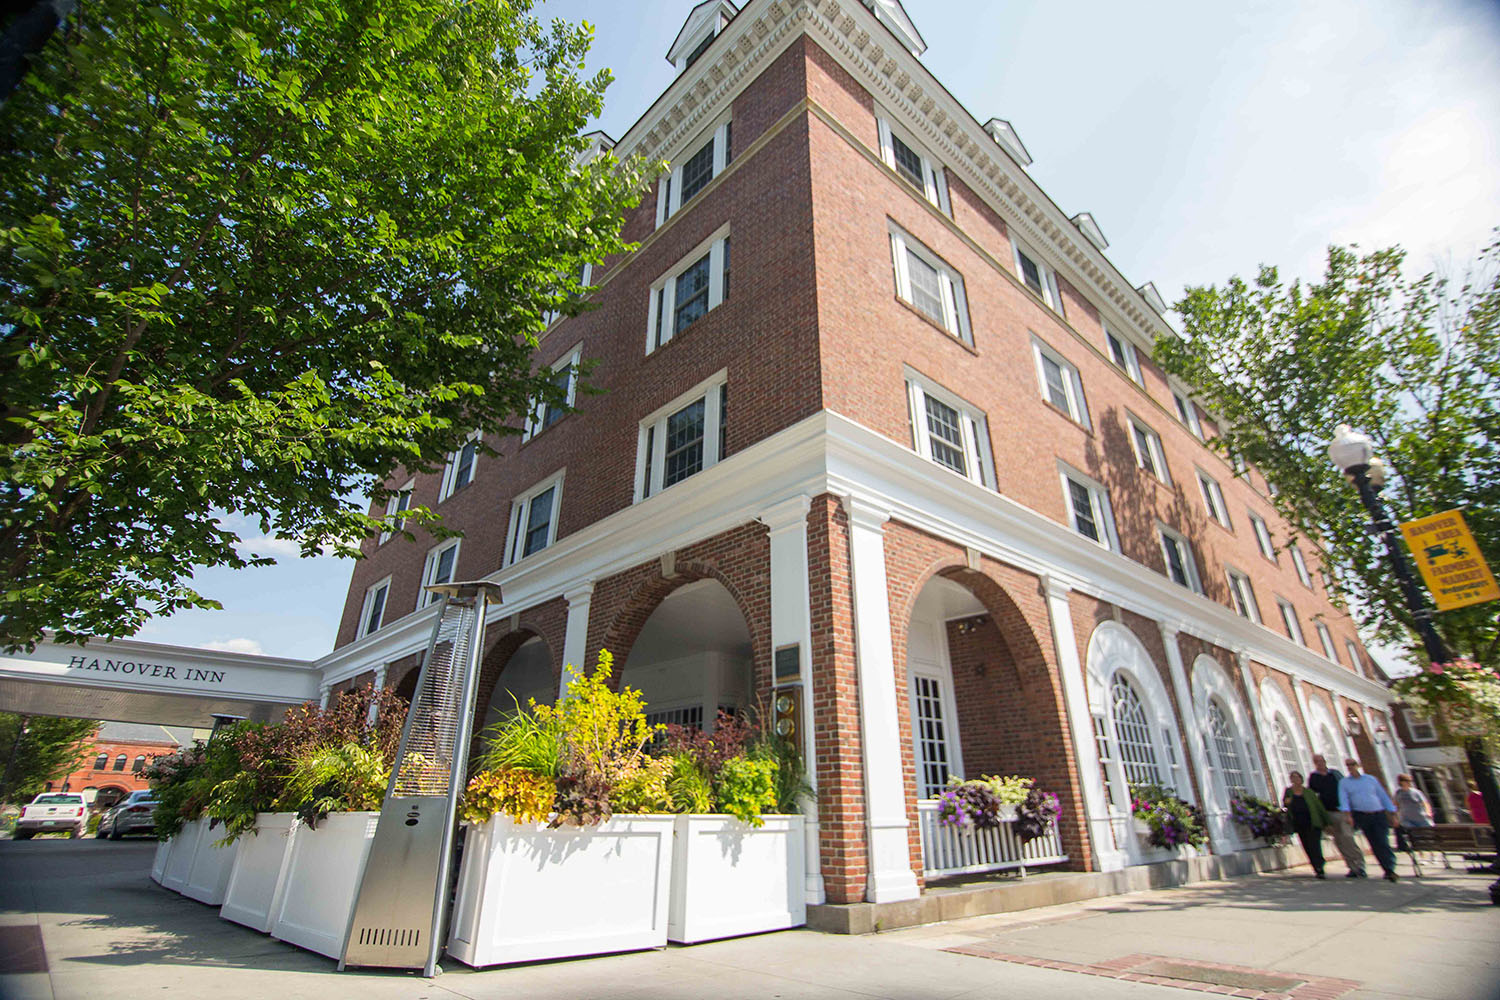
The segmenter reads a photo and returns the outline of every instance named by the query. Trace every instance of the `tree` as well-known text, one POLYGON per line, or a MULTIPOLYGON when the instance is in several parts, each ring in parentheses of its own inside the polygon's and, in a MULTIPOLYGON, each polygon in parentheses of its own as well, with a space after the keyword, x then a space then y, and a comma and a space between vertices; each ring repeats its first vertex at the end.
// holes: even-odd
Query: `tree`
MULTIPOLYGON (((1500 565, 1500 271, 1499 242, 1487 247, 1460 283, 1432 273, 1411 280, 1404 276, 1405 253, 1397 247, 1360 256, 1354 248, 1331 247, 1321 283, 1283 285, 1274 267, 1262 267, 1253 285, 1235 277, 1224 286, 1192 287, 1176 308, 1184 321, 1183 337, 1160 339, 1155 354, 1168 372, 1185 380, 1223 420, 1215 446, 1256 466, 1279 490, 1272 503, 1297 531, 1326 545, 1325 560, 1345 597, 1370 613, 1380 639, 1404 643, 1424 663, 1408 609, 1353 488, 1329 460, 1326 447, 1336 425, 1345 422, 1371 436, 1392 472, 1383 497, 1397 522, 1461 507, 1482 554, 1492 567, 1500 565)), ((1494 602, 1438 614, 1436 627, 1456 654, 1493 667, 1500 656, 1500 603, 1494 602)))
POLYGON ((41 792, 48 781, 57 781, 71 772, 85 759, 100 724, 94 720, 19 715, 0 711, 0 753, 5 755, 4 771, 0 773, 0 802, 26 802, 41 792))
MULTIPOLYGON (((589 151, 580 130, 601 108, 609 73, 580 78, 592 28, 556 21, 544 28, 522 0, 103 0, 83 5, 32 61, 32 70, 0 114, 6 148, 0 164, 0 573, 0 647, 32 646, 48 628, 62 641, 131 634, 151 615, 218 604, 191 589, 191 565, 243 567, 270 560, 241 556, 218 516, 237 510, 312 553, 357 554, 358 541, 386 525, 363 505, 398 468, 429 472, 474 432, 507 433, 535 400, 566 403, 549 373, 534 369, 532 355, 548 312, 580 310, 578 272, 621 251, 622 210, 639 201, 643 171, 589 151)), ((417 509, 405 524, 443 533, 434 512, 417 509)))

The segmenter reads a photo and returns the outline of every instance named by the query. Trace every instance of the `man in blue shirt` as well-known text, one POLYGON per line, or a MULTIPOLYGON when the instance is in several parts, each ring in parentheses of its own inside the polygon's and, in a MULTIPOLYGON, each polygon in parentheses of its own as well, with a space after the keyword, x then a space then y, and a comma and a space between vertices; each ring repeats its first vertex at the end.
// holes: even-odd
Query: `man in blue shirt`
POLYGON ((1339 807, 1350 814, 1354 826, 1366 835, 1388 881, 1397 881, 1395 856, 1389 844, 1389 831, 1394 822, 1396 811, 1394 803, 1380 781, 1373 776, 1361 773, 1359 761, 1352 758, 1346 760, 1347 775, 1338 784, 1339 807))

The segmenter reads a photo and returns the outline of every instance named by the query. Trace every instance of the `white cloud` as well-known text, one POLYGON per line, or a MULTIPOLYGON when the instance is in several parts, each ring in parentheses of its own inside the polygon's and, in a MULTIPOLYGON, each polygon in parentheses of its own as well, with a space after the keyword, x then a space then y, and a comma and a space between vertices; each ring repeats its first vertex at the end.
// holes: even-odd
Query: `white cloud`
POLYGON ((260 655, 264 652, 261 643, 254 639, 243 637, 238 637, 225 640, 218 640, 202 643, 199 648, 211 650, 260 655))
POLYGON ((283 557, 295 557, 301 555, 301 545, 297 540, 275 536, 260 536, 241 540, 235 543, 235 547, 242 552, 258 556, 283 557))

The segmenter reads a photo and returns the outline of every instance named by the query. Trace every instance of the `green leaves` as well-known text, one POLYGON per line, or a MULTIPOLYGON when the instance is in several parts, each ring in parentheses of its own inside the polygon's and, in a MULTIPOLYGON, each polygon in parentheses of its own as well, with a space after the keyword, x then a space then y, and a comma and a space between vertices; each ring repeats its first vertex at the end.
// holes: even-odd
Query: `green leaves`
MULTIPOLYGON (((637 202, 643 174, 606 156, 578 167, 582 127, 600 111, 607 76, 577 77, 591 33, 561 22, 544 28, 525 2, 438 0, 171 0, 151 5, 108 0, 84 6, 34 61, 35 70, 0 113, 12 154, 0 162, 0 384, 0 572, 0 646, 28 645, 50 628, 63 639, 130 634, 150 615, 211 604, 185 584, 191 565, 246 566, 214 512, 240 510, 283 535, 348 551, 381 524, 348 499, 374 494, 397 469, 431 470, 476 427, 490 434, 515 432, 530 398, 556 394, 546 373, 533 371, 532 355, 546 312, 576 307, 555 277, 621 252, 621 209, 637 202)), ((408 511, 408 527, 432 524, 432 513, 408 511)))
MULTIPOLYGON (((1190 383, 1223 421, 1215 447, 1246 459, 1280 489, 1273 502, 1298 531, 1327 545, 1329 566, 1343 595, 1372 614, 1377 635, 1417 649, 1410 614, 1353 488, 1329 461, 1325 448, 1336 424, 1347 423, 1375 438, 1378 452, 1395 471, 1382 496, 1398 522, 1461 507, 1489 564, 1500 565, 1500 444, 1500 247, 1499 243, 1490 246, 1462 279, 1432 274, 1408 279, 1405 254, 1398 247, 1359 256, 1353 248, 1331 247, 1322 283, 1283 285, 1275 268, 1262 268, 1253 285, 1234 277, 1223 287, 1190 288, 1176 308, 1184 320, 1184 337, 1158 341, 1155 354, 1166 370, 1190 383)), ((1491 665, 1500 654, 1500 603, 1439 614, 1436 625, 1453 648, 1491 665)))

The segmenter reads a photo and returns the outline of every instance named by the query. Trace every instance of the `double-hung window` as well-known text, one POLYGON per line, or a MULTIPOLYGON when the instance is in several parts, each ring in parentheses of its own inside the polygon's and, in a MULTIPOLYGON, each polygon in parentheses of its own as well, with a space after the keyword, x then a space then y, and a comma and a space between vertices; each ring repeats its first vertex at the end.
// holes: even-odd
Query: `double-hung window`
POLYGON ((1404 708, 1410 737, 1413 741, 1426 742, 1436 741, 1438 736, 1431 717, 1418 714, 1409 708, 1404 708))
POLYGON ((973 344, 963 283, 958 272, 907 233, 892 224, 890 229, 896 292, 899 297, 948 333, 967 344, 973 344))
POLYGON ((1284 598, 1278 597, 1277 602, 1280 613, 1289 638, 1300 645, 1306 645, 1294 605, 1284 598))
POLYGON ((707 135, 688 147, 687 154, 676 162, 670 172, 659 180, 656 221, 658 227, 678 211, 725 169, 731 159, 732 124, 727 120, 721 122, 707 135))
POLYGON ((1300 582, 1307 588, 1312 589, 1313 585, 1311 576, 1300 547, 1293 543, 1289 548, 1293 564, 1300 582))
POLYGON ((477 461, 478 439, 478 432, 475 432, 460 448, 450 454, 445 465, 439 498, 440 503, 473 481, 477 461))
POLYGON ((1187 538, 1164 525, 1158 524, 1158 532, 1161 544, 1167 576, 1174 582, 1201 594, 1201 584, 1191 545, 1187 538))
POLYGON ((697 247, 671 270, 653 284, 650 292, 646 354, 651 353, 668 342, 726 299, 729 293, 730 263, 730 244, 729 231, 727 225, 697 247))
POLYGON ((1052 268, 1042 261, 1039 255, 1017 242, 1014 246, 1014 252, 1016 273, 1022 283, 1044 301, 1050 308, 1059 313, 1063 312, 1056 276, 1052 268))
POLYGON ((1247 619, 1258 624, 1262 621, 1251 582, 1248 575, 1230 567, 1226 567, 1231 601, 1235 611, 1247 619))
POLYGON ((391 580, 389 576, 378 583, 373 585, 366 590, 359 620, 357 639, 376 632, 382 626, 391 580))
POLYGON ((886 119, 880 117, 878 125, 882 157, 885 163, 932 204, 945 214, 952 215, 944 169, 922 150, 920 145, 886 119))
POLYGON ((1247 511, 1248 516, 1257 541, 1258 546, 1263 556, 1273 563, 1279 563, 1274 544, 1265 521, 1252 511, 1247 511))
POLYGON ((1315 620, 1314 625, 1317 632, 1326 658, 1335 663, 1338 662, 1336 647, 1330 631, 1324 622, 1315 620))
POLYGON ((1170 485, 1171 481, 1160 438, 1157 433, 1133 415, 1128 418, 1131 440, 1137 461, 1138 467, 1163 483, 1170 485))
POLYGON ((1089 418, 1080 375, 1077 368, 1034 335, 1032 339, 1035 365, 1043 398, 1076 422, 1085 427, 1089 427, 1089 418))
POLYGON ((643 420, 640 425, 635 483, 635 501, 643 500, 719 462, 725 455, 727 395, 726 371, 722 370, 643 420))
POLYGON ((556 539, 564 472, 560 471, 516 498, 512 505, 510 522, 511 528, 505 563, 510 565, 551 545, 556 539))
POLYGON ((1351 665, 1358 674, 1365 676, 1366 672, 1356 644, 1351 640, 1346 640, 1345 647, 1351 665))
POLYGON ((404 519, 397 516, 409 510, 412 502, 414 487, 414 482, 409 481, 394 494, 387 498, 385 514, 389 518, 395 518, 387 521, 388 528, 380 533, 378 544, 384 544, 396 533, 401 532, 404 528, 404 519))
POLYGON ((579 366, 581 361, 581 345, 578 345, 551 366, 552 380, 565 398, 561 405, 541 400, 535 400, 530 409, 522 438, 523 442, 555 424, 566 416, 575 401, 579 366))
POLYGON ((986 419, 983 412, 934 383, 908 370, 906 376, 914 449, 920 456, 947 468, 973 482, 994 489, 995 481, 986 419))
POLYGON ((1106 326, 1104 330, 1111 360, 1119 368, 1138 384, 1143 384, 1143 379, 1136 350, 1132 343, 1116 334, 1106 326))
POLYGON ((453 582, 455 578, 456 566, 461 539, 452 539, 435 547, 428 552, 424 566, 421 591, 418 600, 418 609, 439 600, 440 596, 427 590, 428 586, 453 582))
POLYGON ((1197 473, 1198 482, 1204 499, 1206 510, 1211 518, 1225 528, 1232 528, 1232 526, 1221 488, 1219 483, 1200 469, 1197 473))
POLYGON ((1185 393, 1174 389, 1172 393, 1179 418, 1184 425, 1199 439, 1203 439, 1204 435, 1195 405, 1185 393))
POLYGON ((1059 469, 1064 498, 1070 524, 1077 533, 1102 547, 1119 551, 1112 511, 1104 485, 1059 462, 1059 469))

